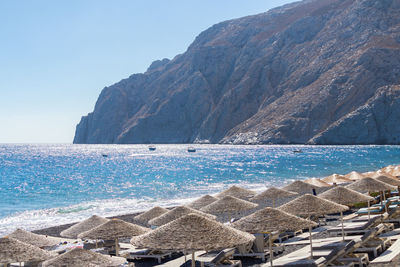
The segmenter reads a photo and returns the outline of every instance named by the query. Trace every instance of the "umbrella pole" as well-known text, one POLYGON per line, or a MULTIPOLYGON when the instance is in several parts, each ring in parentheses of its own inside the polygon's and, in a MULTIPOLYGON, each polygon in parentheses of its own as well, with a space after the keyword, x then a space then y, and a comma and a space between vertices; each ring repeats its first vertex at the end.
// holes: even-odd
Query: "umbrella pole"
POLYGON ((368 200, 368 220, 370 220, 370 200, 368 200))
POLYGON ((345 241, 344 229, 343 216, 343 212, 340 212, 341 218, 342 229, 342 233, 343 241, 345 241))
MULTIPOLYGON (((312 240, 312 228, 313 227, 309 226, 309 231, 310 247, 310 253, 311 259, 313 259, 313 255, 312 240)), ((311 216, 309 216, 308 218, 310 221, 311 217, 311 216)))
POLYGON ((275 199, 273 199, 273 208, 275 208, 275 199))
MULTIPOLYGON (((385 212, 388 212, 388 205, 386 204, 389 204, 385 202, 385 208, 385 212)), ((386 201, 386 196, 385 192, 387 191, 383 191, 383 197, 384 201, 386 201)))
POLYGON ((116 256, 119 256, 119 249, 118 238, 116 238, 115 241, 115 246, 116 256))
POLYGON ((270 259, 270 266, 272 267, 273 265, 273 256, 272 241, 272 233, 270 233, 269 236, 269 243, 270 259))
POLYGON ((192 251, 192 261, 191 266, 194 267, 195 267, 195 253, 196 252, 192 251))
POLYGON ((309 230, 310 245, 310 250, 311 254, 309 255, 311 255, 311 259, 313 258, 313 254, 312 241, 312 228, 310 225, 309 230))

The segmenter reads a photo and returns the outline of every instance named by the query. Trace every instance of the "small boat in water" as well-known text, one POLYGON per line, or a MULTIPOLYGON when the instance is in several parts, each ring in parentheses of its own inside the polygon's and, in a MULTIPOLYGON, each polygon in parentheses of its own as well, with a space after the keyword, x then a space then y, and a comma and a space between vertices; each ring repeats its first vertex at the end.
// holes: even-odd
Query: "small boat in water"
POLYGON ((103 157, 108 157, 108 155, 106 154, 102 154, 103 157))
POLYGON ((189 147, 187 151, 190 152, 196 152, 196 149, 193 147, 189 147))
POLYGON ((304 151, 300 150, 294 150, 293 153, 302 153, 304 151))
POLYGON ((149 151, 155 151, 156 149, 156 147, 154 146, 150 146, 148 147, 149 151))

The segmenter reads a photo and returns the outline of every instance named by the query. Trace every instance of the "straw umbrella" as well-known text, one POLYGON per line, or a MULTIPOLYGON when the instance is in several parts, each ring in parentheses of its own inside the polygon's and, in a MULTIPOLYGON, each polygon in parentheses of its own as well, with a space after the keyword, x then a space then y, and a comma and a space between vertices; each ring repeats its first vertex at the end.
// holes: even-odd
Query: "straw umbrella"
POLYGON ((216 195, 217 198, 222 198, 226 196, 232 196, 241 199, 248 200, 256 195, 256 193, 257 192, 234 185, 229 188, 221 192, 216 195))
POLYGON ((377 180, 384 183, 394 186, 398 187, 399 185, 400 187, 400 180, 398 179, 394 179, 387 176, 379 176, 375 178, 377 180))
POLYGON ((229 247, 235 247, 239 245, 245 245, 250 244, 255 240, 254 236, 225 225, 197 214, 189 214, 168 223, 148 233, 132 238, 131 243, 138 247, 144 247, 153 249, 168 250, 183 250, 192 252, 192 266, 195 266, 195 258, 194 251, 199 250, 210 250, 221 249, 229 247))
POLYGON ((61 240, 60 238, 45 236, 46 235, 41 235, 26 231, 22 229, 17 229, 12 233, 7 236, 29 244, 42 248, 45 247, 50 247, 58 244, 62 241, 61 240))
MULTIPOLYGON (((340 186, 337 186, 319 195, 320 198, 326 199, 342 205, 351 206, 359 202, 364 202, 372 200, 375 198, 360 193, 356 191, 340 186)), ((344 241, 344 229, 343 218, 343 214, 341 211, 342 236, 344 241)))
POLYGON ((141 223, 146 224, 152 219, 162 215, 163 214, 168 212, 170 210, 160 207, 157 206, 145 212, 134 217, 135 220, 141 223))
POLYGON ((353 181, 360 180, 364 178, 365 178, 365 176, 358 172, 354 171, 353 171, 343 176, 353 181))
POLYGON ((303 181, 298 180, 282 188, 283 189, 288 191, 295 192, 300 194, 311 193, 313 192, 313 188, 315 190, 317 190, 321 188, 318 186, 312 185, 307 183, 303 181))
POLYGON ((397 188, 393 186, 374 179, 369 177, 365 178, 357 181, 350 184, 346 186, 346 188, 351 189, 357 191, 361 193, 372 192, 376 192, 390 190, 394 190, 397 188))
POLYGON ((398 166, 392 165, 388 165, 380 169, 382 171, 388 173, 396 167, 398 166))
POLYGON ((45 261, 40 265, 43 267, 50 267, 60 266, 64 267, 87 266, 120 266, 126 263, 126 261, 124 258, 116 257, 109 257, 93 252, 89 250, 85 250, 81 248, 76 248, 59 255, 51 259, 45 261))
POLYGON ((254 203, 234 197, 230 196, 226 196, 202 208, 201 211, 212 214, 217 215, 225 213, 228 213, 230 217, 230 221, 231 221, 232 213, 236 213, 242 211, 250 210, 255 208, 259 205, 254 203))
POLYGON ((112 219, 107 222, 92 229, 88 231, 82 233, 77 236, 80 238, 96 239, 111 240, 115 240, 116 255, 118 256, 119 249, 118 242, 118 238, 137 236, 135 235, 140 235, 149 231, 151 229, 130 223, 117 219, 112 219))
POLYGON ((370 200, 374 200, 374 198, 373 197, 362 194, 354 190, 341 186, 337 186, 330 189, 320 194, 318 197, 332 201, 336 203, 348 206, 351 206, 359 202, 366 202, 370 200))
POLYGON ((393 176, 397 176, 396 177, 400 176, 400 165, 398 166, 394 166, 391 168, 387 170, 385 170, 385 173, 387 173, 393 176))
MULTIPOLYGON (((280 210, 296 215, 301 216, 308 216, 309 218, 312 216, 316 216, 342 212, 350 209, 346 206, 327 200, 321 198, 310 194, 306 194, 299 197, 279 207, 280 210)), ((311 258, 313 255, 312 246, 312 242, 311 227, 309 228, 310 236, 310 240, 311 258)))
POLYGON ((171 210, 166 213, 162 214, 162 215, 151 220, 149 222, 150 225, 159 226, 170 222, 178 218, 191 213, 194 213, 213 219, 217 218, 213 215, 207 214, 203 212, 187 207, 183 206, 178 206, 171 210))
POLYGON ((368 171, 370 172, 366 172, 360 173, 365 177, 370 177, 375 174, 375 171, 368 171))
POLYGON ((294 231, 306 228, 312 227, 317 225, 316 223, 296 216, 277 209, 267 207, 252 214, 242 218, 232 224, 232 227, 247 232, 255 234, 256 233, 269 233, 270 235, 269 241, 270 259, 271 266, 273 265, 272 236, 271 232, 294 231))
MULTIPOLYGON (((347 188, 357 191, 361 193, 379 192, 381 191, 385 192, 387 190, 394 190, 397 188, 393 186, 388 184, 374 179, 370 177, 367 177, 363 179, 352 183, 352 184, 347 185, 346 188, 347 188)), ((370 212, 369 208, 370 208, 369 201, 368 204, 368 216, 370 219, 370 212)), ((385 208, 387 212, 387 208, 385 204, 385 208)), ((384 200, 385 198, 385 194, 383 194, 384 196, 384 200)))
POLYGON ((250 199, 251 201, 256 202, 266 201, 272 199, 273 201, 273 209, 275 206, 275 200, 277 199, 289 197, 298 195, 298 193, 289 191, 283 189, 272 187, 271 187, 253 197, 253 198, 250 199))
POLYGON ((331 185, 318 178, 310 178, 303 181, 305 182, 315 186, 322 187, 330 187, 331 185))
POLYGON ((41 249, 37 247, 20 241, 10 237, 4 237, 0 239, 0 264, 6 264, 16 262, 38 262, 46 260, 54 256, 54 254, 50 252, 41 249))
POLYGON ((83 232, 87 231, 104 223, 110 220, 96 215, 94 215, 89 218, 70 227, 61 232, 60 234, 62 237, 73 238, 77 238, 78 235, 83 232))
POLYGON ((324 182, 334 184, 349 183, 353 181, 348 178, 347 178, 344 176, 337 174, 333 174, 331 175, 326 177, 322 179, 324 182))
POLYGON ((192 202, 185 206, 198 210, 199 210, 203 207, 208 205, 219 199, 209 195, 205 195, 192 202))
POLYGON ((397 180, 399 179, 397 177, 385 172, 381 170, 379 170, 377 171, 369 176, 369 177, 374 178, 381 177, 379 176, 384 176, 397 180))

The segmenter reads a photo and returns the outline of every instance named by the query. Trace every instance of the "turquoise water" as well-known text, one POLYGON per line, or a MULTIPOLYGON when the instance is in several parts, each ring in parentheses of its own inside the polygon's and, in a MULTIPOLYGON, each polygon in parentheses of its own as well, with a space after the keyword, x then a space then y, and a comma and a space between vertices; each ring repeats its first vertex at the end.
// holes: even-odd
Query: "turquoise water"
POLYGON ((387 165, 400 163, 400 147, 396 146, 242 146, 196 145, 197 151, 193 153, 187 153, 187 145, 157 145, 156 151, 149 151, 147 145, 17 145, 2 144, 0 150, 0 234, 10 232, 17 226, 32 229, 80 220, 92 214, 107 216, 133 212, 146 209, 154 205, 170 206, 185 203, 198 196, 208 193, 215 193, 233 184, 238 184, 251 189, 262 190, 271 185, 280 186, 297 179, 326 176, 335 173, 347 173, 353 170, 362 172, 375 170, 387 165), (292 153, 300 148, 304 153, 292 153), (101 155, 107 154, 108 158, 101 155))

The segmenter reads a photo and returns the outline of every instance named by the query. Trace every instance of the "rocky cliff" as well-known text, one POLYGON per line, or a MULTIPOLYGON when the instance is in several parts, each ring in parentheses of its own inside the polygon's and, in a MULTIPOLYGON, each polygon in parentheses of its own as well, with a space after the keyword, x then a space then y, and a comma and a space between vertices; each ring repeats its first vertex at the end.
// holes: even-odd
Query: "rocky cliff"
POLYGON ((296 143, 329 144, 400 144, 400 94, 398 89, 400 82, 400 0, 309 0, 291 4, 256 15, 219 23, 201 33, 184 53, 171 60, 166 59, 154 62, 145 73, 133 75, 111 86, 104 88, 99 97, 93 112, 82 118, 76 129, 74 143, 185 143, 200 142, 241 144, 296 143))

